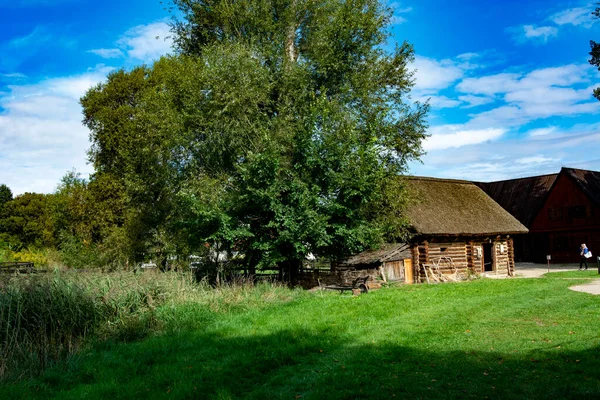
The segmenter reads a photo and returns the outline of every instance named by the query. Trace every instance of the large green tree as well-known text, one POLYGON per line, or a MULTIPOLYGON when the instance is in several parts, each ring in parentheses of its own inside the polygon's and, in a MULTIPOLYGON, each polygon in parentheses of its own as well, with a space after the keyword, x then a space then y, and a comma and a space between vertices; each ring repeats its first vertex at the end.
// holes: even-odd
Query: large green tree
POLYGON ((11 190, 8 186, 4 184, 0 184, 0 209, 6 202, 11 201, 13 198, 13 194, 11 190))
POLYGON ((407 197, 397 177, 406 170, 407 161, 421 156, 421 142, 425 135, 427 106, 411 102, 408 96, 413 83, 410 67, 414 51, 407 42, 393 47, 387 41, 391 11, 375 0, 286 0, 206 1, 174 0, 183 18, 172 25, 178 54, 155 63, 153 67, 113 73, 108 81, 91 90, 81 101, 94 145, 89 155, 99 171, 113 171, 122 177, 132 205, 146 220, 145 224, 164 231, 171 241, 186 241, 191 248, 206 241, 242 254, 249 268, 278 266, 293 275, 308 253, 336 257, 376 245, 404 234, 403 210, 407 197))

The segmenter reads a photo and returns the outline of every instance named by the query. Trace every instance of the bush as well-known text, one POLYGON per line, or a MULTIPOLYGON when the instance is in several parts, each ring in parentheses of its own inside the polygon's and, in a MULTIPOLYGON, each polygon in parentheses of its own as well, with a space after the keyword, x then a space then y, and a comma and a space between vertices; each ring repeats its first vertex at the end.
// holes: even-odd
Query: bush
POLYGON ((59 245, 61 261, 67 266, 73 268, 89 268, 101 266, 100 252, 95 244, 84 243, 81 239, 69 234, 62 234, 60 237, 60 247, 59 245))
POLYGON ((47 268, 56 257, 52 250, 46 249, 47 250, 24 249, 17 251, 5 247, 4 249, 0 248, 0 262, 33 262, 36 268, 47 268))

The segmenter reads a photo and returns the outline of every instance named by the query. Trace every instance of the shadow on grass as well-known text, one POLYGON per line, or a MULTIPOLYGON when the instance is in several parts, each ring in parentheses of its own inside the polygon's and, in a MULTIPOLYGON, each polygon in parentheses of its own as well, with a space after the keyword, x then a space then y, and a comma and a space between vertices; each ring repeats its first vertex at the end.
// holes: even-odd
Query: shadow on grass
POLYGON ((600 397, 600 348, 596 346, 586 351, 564 353, 554 344, 524 353, 503 354, 496 352, 423 351, 381 343, 370 343, 367 337, 362 344, 350 343, 326 330, 299 330, 280 332, 263 336, 236 336, 227 334, 191 333, 157 337, 131 344, 105 343, 81 355, 79 359, 48 371, 41 377, 26 384, 5 387, 0 390, 0 397, 5 398, 168 398, 186 399, 193 398, 231 399, 236 398, 328 399, 381 398, 567 398, 590 399, 600 397))

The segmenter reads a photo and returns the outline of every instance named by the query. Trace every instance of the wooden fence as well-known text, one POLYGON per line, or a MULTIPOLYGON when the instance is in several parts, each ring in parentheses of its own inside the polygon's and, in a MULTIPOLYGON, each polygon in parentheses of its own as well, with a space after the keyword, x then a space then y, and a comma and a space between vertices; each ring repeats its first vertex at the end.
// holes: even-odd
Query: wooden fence
POLYGON ((2 262, 0 265, 0 273, 34 273, 34 262, 2 262))

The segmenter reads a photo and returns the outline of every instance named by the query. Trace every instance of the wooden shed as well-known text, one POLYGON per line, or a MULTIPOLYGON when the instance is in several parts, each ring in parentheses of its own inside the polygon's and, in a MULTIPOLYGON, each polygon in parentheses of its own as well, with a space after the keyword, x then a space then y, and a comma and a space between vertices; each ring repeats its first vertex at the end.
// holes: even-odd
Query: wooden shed
POLYGON ((490 273, 513 276, 514 269, 513 236, 528 233, 527 228, 486 194, 481 188, 472 182, 455 180, 417 177, 409 177, 406 185, 418 200, 408 208, 407 212, 414 234, 411 244, 415 278, 418 282, 425 279, 425 266, 437 265, 444 274, 461 273, 490 273))
POLYGON ((401 281, 409 283, 414 281, 413 275, 412 254, 410 245, 403 243, 395 243, 393 244, 386 244, 379 249, 375 250, 368 250, 340 261, 335 264, 333 268, 339 270, 349 269, 356 270, 377 270, 385 281, 401 281))

